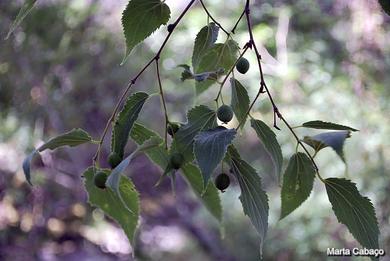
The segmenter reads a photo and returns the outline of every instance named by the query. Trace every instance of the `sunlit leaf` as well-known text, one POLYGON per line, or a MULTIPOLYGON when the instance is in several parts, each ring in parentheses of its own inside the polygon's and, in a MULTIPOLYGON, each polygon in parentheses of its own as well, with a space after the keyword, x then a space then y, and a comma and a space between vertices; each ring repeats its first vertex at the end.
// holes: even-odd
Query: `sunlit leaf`
MULTIPOLYGON (((239 47, 235 41, 231 40, 227 40, 224 44, 220 43, 215 44, 212 48, 207 51, 201 59, 197 68, 194 72, 196 74, 206 72, 217 71, 223 69, 226 74, 234 64, 237 59, 238 55, 239 47)), ((216 80, 207 80, 205 81, 196 83, 196 89, 198 95, 208 89, 216 80)))
POLYGON ((313 136, 305 136, 303 140, 304 142, 313 148, 317 152, 324 148, 329 146, 330 147, 338 154, 341 159, 345 162, 345 159, 343 150, 343 146, 346 139, 350 137, 350 131, 338 131, 336 132, 327 132, 323 133, 313 136))
POLYGON ((356 188, 356 184, 346 179, 334 178, 329 178, 325 180, 326 190, 334 212, 337 217, 338 221, 346 225, 348 229, 359 243, 364 247, 371 249, 379 249, 378 240, 379 234, 378 223, 376 217, 375 210, 371 202, 367 197, 363 197, 356 188))
POLYGON ((278 178, 280 182, 280 178, 283 161, 283 157, 281 149, 276 137, 275 133, 263 122, 259 120, 252 119, 251 122, 251 126, 256 132, 258 137, 264 146, 264 147, 269 154, 274 164, 275 168, 275 173, 278 178))
POLYGON ((228 151, 229 159, 229 163, 232 169, 232 171, 239 183, 241 190, 240 199, 245 213, 250 219, 260 236, 260 252, 262 252, 263 245, 266 235, 268 227, 268 217, 269 213, 268 198, 266 194, 262 189, 261 179, 254 168, 251 167, 246 161, 242 160, 238 152, 233 146, 229 146, 228 151))
POLYGON ((231 143, 235 137, 236 133, 236 129, 227 129, 221 126, 215 128, 210 130, 200 132, 195 138, 194 149, 195 156, 203 177, 204 186, 206 186, 212 173, 224 157, 228 147, 231 143))
POLYGON ((128 141, 130 131, 134 123, 137 119, 140 112, 145 102, 149 96, 143 92, 138 92, 129 97, 120 113, 118 115, 114 123, 112 134, 111 143, 111 151, 116 153, 122 158, 124 154, 124 149, 128 141))
POLYGON ((325 122, 317 120, 315 121, 311 121, 303 123, 302 126, 308 128, 320 129, 335 130, 346 130, 353 131, 357 131, 359 130, 346 126, 329 122, 325 122))
POLYGON ((126 41, 126 53, 122 63, 123 64, 126 60, 135 46, 137 45, 149 36, 162 25, 166 25, 170 17, 170 10, 168 6, 163 2, 159 0, 130 0, 127 6, 122 15, 122 24, 126 41))
POLYGON ((290 158, 288 166, 283 176, 283 182, 281 194, 281 214, 280 219, 284 218, 292 212, 297 208, 309 197, 312 190, 315 174, 315 170, 313 164, 308 156, 303 153, 299 152, 295 154, 290 158))
MULTIPOLYGON (((139 210, 139 197, 134 185, 129 178, 122 176, 120 178, 120 183, 119 188, 123 201, 126 205, 124 206, 121 199, 110 189, 101 189, 96 187, 93 180, 94 176, 94 171, 92 167, 86 170, 83 174, 85 187, 88 193, 88 202, 93 206, 98 207, 103 210, 106 215, 117 221, 124 231, 130 242, 133 242, 134 234, 138 224, 139 210)), ((109 173, 109 170, 103 170, 108 173, 109 173)))

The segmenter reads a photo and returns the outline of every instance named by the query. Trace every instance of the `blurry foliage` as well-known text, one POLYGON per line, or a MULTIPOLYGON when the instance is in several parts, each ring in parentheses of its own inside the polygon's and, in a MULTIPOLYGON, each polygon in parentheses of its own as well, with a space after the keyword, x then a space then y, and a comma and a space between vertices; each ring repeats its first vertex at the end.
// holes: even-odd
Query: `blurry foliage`
MULTIPOLYGON (((37 162, 36 187, 28 187, 21 174, 20 167, 24 153, 52 134, 57 134, 74 127, 81 127, 96 135, 100 133, 118 96, 128 80, 155 51, 164 31, 159 31, 143 45, 137 48, 125 66, 119 66, 125 50, 118 17, 126 4, 106 1, 74 1, 42 1, 7 41, 1 40, 0 59, 0 259, 25 260, 30 257, 46 260, 55 257, 76 260, 98 257, 103 260, 128 259, 131 251, 123 234, 98 211, 92 211, 86 203, 80 173, 89 164, 93 151, 85 146, 69 155, 65 149, 52 155, 47 153, 37 162), (113 237, 116 245, 104 239, 113 237)), ((257 1, 253 9, 255 38, 265 46, 270 54, 262 53, 267 73, 267 81, 286 118, 297 125, 314 118, 326 120, 337 119, 341 123, 355 127, 361 131, 347 142, 345 154, 348 165, 348 172, 333 153, 319 153, 317 160, 325 177, 351 175, 363 193, 373 199, 381 229, 381 246, 390 253, 390 210, 387 197, 390 192, 389 169, 390 97, 390 20, 375 1, 356 0, 318 1, 279 1, 257 1)), ((172 198, 167 181, 158 189, 152 188, 160 170, 149 165, 146 158, 140 157, 130 172, 142 196, 142 232, 137 236, 140 260, 214 260, 213 253, 224 254, 224 260, 253 260, 259 255, 252 250, 258 249, 256 235, 247 218, 243 216, 238 198, 239 190, 232 189, 223 194, 226 234, 223 240, 218 239, 217 224, 213 223, 208 213, 194 201, 194 195, 188 194, 183 181, 179 180, 178 193, 180 198, 172 198)), ((277 223, 280 212, 280 190, 274 177, 270 159, 259 145, 253 131, 247 130, 252 146, 239 146, 244 158, 249 159, 263 177, 264 189, 270 194, 270 227, 266 241, 265 260, 301 260, 313 256, 317 260, 325 260, 326 247, 355 247, 356 243, 344 227, 337 223, 326 197, 324 188, 316 183, 311 197, 295 213, 277 223)), ((182 83, 176 64, 189 63, 193 40, 197 31, 206 24, 206 18, 199 7, 190 13, 174 35, 162 57, 164 85, 167 89, 168 110, 173 113, 173 120, 184 121, 184 112, 191 106, 194 91, 191 82, 182 83)), ((239 1, 206 1, 213 13, 228 28, 241 12, 239 1)), ((20 1, 0 1, 0 32, 3 39, 20 7, 20 1)), ((147 125, 162 132, 160 106, 157 98, 152 98, 141 119, 147 125)), ((265 99, 261 99, 256 106, 257 116, 267 123, 272 121, 271 107, 265 99)), ((286 131, 280 131, 277 136, 285 155, 291 155, 295 148, 286 131)), ((137 90, 157 91, 156 81, 145 75, 136 86, 137 90)), ((243 79, 252 98, 257 88, 257 75, 250 71, 247 78, 243 79)), ((240 40, 247 39, 239 30, 245 28, 245 23, 241 23, 234 38, 240 40)), ((172 2, 173 17, 182 6, 172 2)), ((215 90, 210 90, 197 99, 202 99, 215 90)), ((248 55, 248 59, 254 64, 255 58, 248 55)), ((231 92, 226 88, 226 96, 231 92)))

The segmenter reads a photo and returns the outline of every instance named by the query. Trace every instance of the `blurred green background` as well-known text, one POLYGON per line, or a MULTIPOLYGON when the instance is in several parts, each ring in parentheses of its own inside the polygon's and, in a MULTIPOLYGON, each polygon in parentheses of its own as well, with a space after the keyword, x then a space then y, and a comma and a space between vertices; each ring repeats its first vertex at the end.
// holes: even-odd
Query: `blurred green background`
MULTIPOLYGON (((94 0, 42 0, 8 40, 3 40, 23 1, 0 1, 0 260, 130 260, 132 251, 124 234, 113 222, 87 204, 81 177, 82 171, 90 165, 95 146, 87 146, 42 153, 42 158, 34 161, 33 177, 34 187, 27 186, 21 169, 21 163, 26 154, 50 137, 80 126, 98 138, 116 102, 127 82, 156 52, 167 33, 162 27, 134 51, 124 66, 119 66, 125 50, 120 20, 126 1, 94 0)), ((373 0, 278 1, 253 1, 254 34, 261 51, 267 82, 283 115, 294 125, 317 119, 348 125, 360 130, 347 140, 345 148, 348 169, 331 149, 322 150, 316 158, 323 177, 347 177, 357 183, 359 190, 373 201, 380 227, 380 245, 390 254, 390 205, 387 197, 390 192, 389 168, 390 142, 390 19, 373 0)), ((259 260, 259 240, 249 220, 242 212, 238 187, 234 186, 221 196, 223 202, 225 234, 224 239, 219 238, 218 224, 196 199, 183 180, 178 179, 178 197, 172 197, 168 180, 158 188, 153 187, 161 171, 141 156, 128 171, 141 193, 142 215, 135 252, 139 260, 259 260)), ((333 260, 325 256, 327 247, 351 248, 359 246, 343 225, 336 221, 322 184, 317 181, 310 197, 300 208, 282 221, 278 221, 280 212, 280 189, 273 175, 272 163, 248 125, 240 135, 238 145, 243 157, 255 166, 263 178, 263 185, 270 198, 269 230, 264 249, 264 260, 333 260)), ((196 98, 192 81, 181 82, 179 64, 190 63, 195 34, 207 23, 207 17, 198 3, 187 15, 175 32, 162 56, 162 77, 171 119, 185 122, 185 112, 195 104, 215 106, 211 97, 215 97, 216 87, 196 98)), ((205 0, 209 9, 225 28, 231 29, 243 9, 244 0, 205 0)), ((163 115, 159 99, 157 95, 145 105, 140 121, 162 134, 163 115)), ((246 75, 235 75, 247 87, 252 100, 256 94, 259 81, 253 54, 247 54, 252 66, 246 75)), ((294 139, 280 122, 281 131, 276 130, 286 163, 295 150, 294 139)), ((154 68, 150 67, 133 89, 154 93, 158 91, 154 68)), ((272 125, 272 109, 266 97, 262 96, 255 106, 253 115, 272 125)), ((181 13, 187 1, 166 0, 172 11, 171 22, 181 13)), ((249 39, 243 21, 233 37, 241 46, 249 39)), ((318 132, 298 129, 300 137, 318 132)), ((225 86, 223 96, 229 102, 230 89, 225 86)), ((104 147, 104 156, 108 153, 109 143, 104 147)), ((221 31, 219 42, 226 40, 221 31)))

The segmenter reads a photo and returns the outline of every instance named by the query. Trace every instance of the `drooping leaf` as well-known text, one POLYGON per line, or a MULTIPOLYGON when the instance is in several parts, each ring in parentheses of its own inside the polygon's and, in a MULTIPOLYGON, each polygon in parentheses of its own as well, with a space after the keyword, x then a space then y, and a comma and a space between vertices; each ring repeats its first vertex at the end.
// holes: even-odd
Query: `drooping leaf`
POLYGON ((312 190, 315 174, 315 170, 313 164, 308 156, 304 153, 298 152, 291 157, 287 168, 283 176, 283 182, 281 194, 281 214, 280 219, 284 218, 292 212, 297 208, 309 197, 312 190))
MULTIPOLYGON (((94 176, 94 171, 92 167, 86 170, 83 175, 84 177, 84 184, 88 194, 88 202, 93 206, 99 207, 107 215, 119 223, 131 243, 133 242, 134 234, 138 224, 139 210, 139 197, 134 185, 129 178, 122 176, 120 180, 119 190, 126 207, 123 204, 120 198, 110 189, 101 189, 96 187, 93 180, 94 176)), ((108 173, 110 171, 104 170, 108 173)))
POLYGON ((187 115, 188 120, 187 124, 183 125, 178 131, 175 135, 173 141, 172 146, 172 150, 181 153, 185 157, 186 162, 190 161, 194 159, 193 146, 195 137, 200 131, 214 128, 218 126, 217 124, 216 115, 215 111, 203 105, 200 105, 190 110, 187 115))
POLYGON ((264 147, 269 154, 274 164, 275 168, 275 173, 278 178, 280 182, 280 178, 283 161, 283 157, 281 149, 276 137, 275 133, 263 122, 259 120, 252 119, 251 122, 251 126, 256 132, 258 137, 264 146, 264 147))
POLYGON ((68 146, 73 147, 86 143, 91 142, 92 140, 91 136, 85 131, 81 129, 74 129, 70 131, 53 138, 32 152, 24 159, 23 164, 23 169, 26 179, 30 185, 32 185, 31 180, 31 161, 33 160, 34 156, 47 149, 53 150, 60 147, 64 146, 68 146))
POLYGON ((235 115, 240 123, 242 123, 241 125, 241 129, 244 127, 247 116, 247 110, 248 112, 250 102, 248 94, 246 88, 237 80, 233 78, 230 79, 232 93, 231 96, 231 106, 233 110, 235 115))
MULTIPOLYGON (((186 180, 191 187, 195 193, 201 200, 210 213, 218 220, 221 221, 222 217, 222 208, 220 200, 218 191, 211 181, 206 188, 202 195, 203 187, 203 180, 200 172, 198 168, 192 164, 189 163, 184 165, 181 169, 186 180)), ((153 137, 158 138, 161 144, 164 140, 156 134, 156 133, 137 123, 135 123, 133 128, 131 132, 131 137, 138 145, 142 145, 146 141, 153 137)), ((145 153, 153 162, 159 166, 164 170, 168 166, 168 162, 169 158, 168 153, 165 149, 163 143, 159 146, 148 149, 145 153)))
POLYGON ((353 131, 357 131, 359 130, 350 127, 338 124, 316 120, 317 121, 311 121, 303 123, 302 126, 306 128, 322 129, 333 130, 346 130, 353 131))
MULTIPOLYGON (((227 40, 224 44, 220 43, 216 44, 204 54, 199 63, 199 65, 194 72, 196 74, 205 72, 216 71, 223 69, 226 74, 234 64, 237 59, 239 47, 237 43, 233 40, 227 40)), ((207 80, 205 81, 196 83, 196 89, 198 95, 208 89, 216 80, 207 80)))
MULTIPOLYGON (((122 175, 124 171, 129 165, 132 160, 140 153, 159 146, 161 144, 161 140, 157 137, 153 137, 149 140, 148 140, 141 145, 132 153, 127 157, 118 165, 113 169, 106 182, 106 186, 112 190, 121 201, 126 209, 127 207, 126 203, 124 200, 121 194, 120 187, 120 180, 122 175)), ((130 208, 129 211, 131 211, 130 208)))
POLYGON ((10 36, 21 23, 29 13, 30 13, 37 1, 38 0, 26 0, 25 2, 19 11, 9 30, 5 39, 6 41, 10 36))
POLYGON ((26 179, 30 185, 32 185, 31 178, 31 162, 35 155, 39 153, 37 152, 39 151, 35 150, 32 152, 24 159, 22 167, 23 167, 23 169, 26 179))
POLYGON ((126 53, 122 63, 123 64, 126 60, 135 46, 137 45, 149 36, 162 25, 166 25, 170 17, 170 10, 168 6, 164 3, 159 0, 130 0, 127 6, 122 15, 122 24, 126 41, 126 53))
POLYGON ((111 151, 116 153, 122 158, 124 153, 124 149, 128 141, 129 135, 134 123, 137 119, 140 112, 145 102, 149 96, 143 92, 138 92, 129 97, 120 113, 118 115, 115 121, 113 128, 111 142, 111 151))
POLYGON ((260 236, 260 251, 261 253, 268 227, 268 215, 269 213, 268 198, 266 194, 262 189, 261 179, 254 168, 251 167, 246 161, 242 160, 238 152, 233 146, 229 146, 228 150, 229 162, 233 173, 238 180, 241 191, 240 199, 245 213, 250 219, 260 236))
POLYGON ((231 143, 235 137, 236 133, 236 129, 228 129, 222 126, 219 126, 215 128, 210 130, 200 132, 195 138, 194 146, 194 150, 195 156, 203 177, 204 186, 206 186, 212 173, 224 157, 228 147, 231 143))
POLYGON ((53 150, 59 147, 66 146, 70 146, 72 147, 80 145, 86 143, 91 142, 92 140, 91 136, 85 131, 81 129, 74 129, 66 133, 60 135, 51 139, 40 147, 38 149, 39 153, 47 149, 53 150))
POLYGON ((218 38, 219 28, 215 23, 210 23, 210 24, 202 28, 196 37, 193 51, 192 60, 192 65, 194 69, 194 71, 197 71, 200 60, 207 51, 208 50, 213 46, 217 39, 218 38))
POLYGON ((345 159, 343 150, 343 146, 346 139, 350 137, 350 131, 337 131, 335 132, 327 132, 323 133, 313 136, 305 136, 303 140, 304 142, 313 148, 317 152, 324 148, 329 146, 330 147, 338 154, 341 159, 345 162, 345 159))
POLYGON ((222 207, 221 202, 218 191, 213 182, 209 181, 209 182, 204 192, 203 191, 203 179, 199 168, 192 164, 188 163, 181 168, 183 174, 195 193, 202 201, 205 206, 212 215, 220 222, 222 221, 222 207))
POLYGON ((376 220, 375 210, 371 202, 368 198, 361 195, 356 187, 356 184, 349 180, 338 178, 329 178, 325 180, 326 190, 334 212, 339 222, 340 222, 346 225, 348 229, 359 243, 364 247, 371 249, 379 249, 378 242, 379 232, 377 218, 376 220))

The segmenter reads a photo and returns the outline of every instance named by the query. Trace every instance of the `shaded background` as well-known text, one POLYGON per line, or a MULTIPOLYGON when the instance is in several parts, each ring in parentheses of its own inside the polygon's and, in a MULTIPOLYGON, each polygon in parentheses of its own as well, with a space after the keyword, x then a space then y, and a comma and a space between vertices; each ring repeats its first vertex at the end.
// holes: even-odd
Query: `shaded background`
MULTIPOLYGON (((21 162, 26 154, 50 137, 79 126, 98 138, 119 96, 129 79, 153 56, 167 32, 164 27, 134 50, 125 66, 118 66, 124 54, 124 42, 119 19, 127 1, 91 0, 54 1, 46 0, 40 2, 8 41, 3 40, 23 1, 0 1, 0 260, 129 260, 132 251, 123 232, 99 211, 88 206, 80 175, 89 164, 96 148, 92 145, 43 153, 41 159, 34 162, 33 176, 34 187, 27 186, 21 169, 21 162)), ((316 158, 323 177, 347 177, 356 182, 362 194, 372 198, 379 222, 381 246, 390 254, 390 205, 387 197, 390 192, 389 168, 390 18, 382 12, 376 1, 365 0, 287 1, 253 1, 254 33, 262 53, 267 80, 281 111, 293 126, 309 120, 318 119, 349 125, 360 130, 347 140, 345 148, 348 170, 331 149, 324 149, 316 158)), ((168 180, 157 188, 152 187, 162 171, 140 156, 128 171, 141 193, 142 207, 140 229, 137 236, 136 253, 140 260, 257 260, 259 240, 247 217, 243 216, 238 186, 232 186, 221 196, 224 208, 225 238, 219 238, 218 224, 196 199, 183 180, 179 178, 177 198, 172 197, 168 180)), ((343 225, 337 223, 322 184, 317 181, 310 197, 299 209, 278 223, 280 211, 280 189, 273 175, 273 165, 248 125, 237 142, 242 155, 258 169, 263 179, 263 185, 270 198, 270 224, 264 250, 265 260, 326 260, 326 247, 354 247, 359 246, 343 225)), ((213 105, 217 87, 195 99, 193 82, 180 82, 180 71, 175 65, 190 62, 194 37, 208 19, 198 5, 184 18, 162 55, 162 76, 170 115, 173 120, 184 121, 186 111, 196 103, 213 105)), ((212 0, 205 3, 226 29, 232 28, 242 9, 244 0, 212 0)), ((162 134, 163 116, 159 99, 157 95, 148 101, 141 115, 140 121, 162 134)), ((252 100, 257 90, 258 80, 254 56, 247 54, 253 68, 245 75, 236 75, 247 87, 252 100)), ((286 128, 280 124, 282 130, 277 132, 286 162, 295 150, 294 140, 286 128)), ((134 89, 154 93, 158 90, 153 66, 140 79, 134 89)), ((255 106, 254 116, 272 124, 272 108, 264 95, 255 106)), ((175 20, 187 1, 167 0, 175 20)), ((242 46, 248 39, 245 23, 241 23, 234 38, 242 46)), ((318 132, 297 129, 301 137, 318 132)), ((224 90, 225 100, 229 100, 230 90, 227 84, 224 90)), ((110 147, 107 143, 103 152, 105 157, 110 147)), ((135 147, 130 143, 127 152, 135 147)), ((219 41, 225 41, 221 32, 219 41)))

